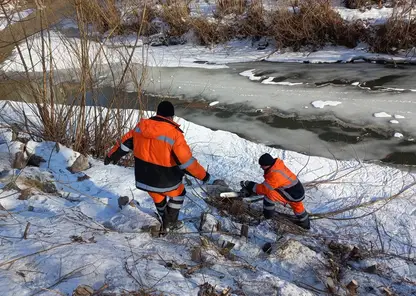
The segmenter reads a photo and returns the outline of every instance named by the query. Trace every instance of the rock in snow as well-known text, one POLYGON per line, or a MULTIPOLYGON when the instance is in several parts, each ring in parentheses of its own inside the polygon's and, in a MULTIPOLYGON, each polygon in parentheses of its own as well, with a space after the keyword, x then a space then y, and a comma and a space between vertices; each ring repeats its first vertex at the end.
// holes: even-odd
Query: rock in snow
POLYGON ((67 169, 73 173, 77 173, 85 170, 89 168, 89 165, 88 158, 82 155, 79 155, 77 159, 74 162, 74 163, 67 169))

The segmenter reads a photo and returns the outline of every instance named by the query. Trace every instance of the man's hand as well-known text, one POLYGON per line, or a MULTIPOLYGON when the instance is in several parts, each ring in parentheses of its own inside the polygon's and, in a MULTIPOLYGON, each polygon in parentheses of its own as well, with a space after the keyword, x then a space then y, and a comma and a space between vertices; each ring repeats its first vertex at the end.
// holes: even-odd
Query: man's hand
POLYGON ((207 172, 205 178, 202 180, 204 185, 212 185, 214 183, 215 179, 207 172))
POLYGON ((246 188, 250 191, 253 192, 254 188, 256 184, 256 183, 252 181, 247 181, 248 180, 244 181, 241 181, 240 183, 241 187, 246 188))

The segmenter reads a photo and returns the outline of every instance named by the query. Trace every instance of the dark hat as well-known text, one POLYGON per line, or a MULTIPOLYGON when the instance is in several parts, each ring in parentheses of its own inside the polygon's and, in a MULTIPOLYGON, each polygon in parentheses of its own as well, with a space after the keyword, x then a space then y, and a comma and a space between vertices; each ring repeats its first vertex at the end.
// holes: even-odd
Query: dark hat
POLYGON ((165 117, 173 117, 174 115, 174 107, 172 103, 168 101, 163 101, 158 105, 157 110, 157 115, 165 117))
POLYGON ((264 166, 270 166, 274 164, 275 162, 275 160, 270 154, 266 153, 259 158, 259 165, 264 166))

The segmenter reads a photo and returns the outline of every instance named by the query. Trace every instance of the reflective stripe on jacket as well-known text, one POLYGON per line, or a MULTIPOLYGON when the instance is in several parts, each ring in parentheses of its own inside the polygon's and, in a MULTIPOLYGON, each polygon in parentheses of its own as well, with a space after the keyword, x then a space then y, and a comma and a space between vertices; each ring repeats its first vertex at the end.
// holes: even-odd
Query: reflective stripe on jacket
POLYGON ((115 145, 108 155, 110 158, 117 157, 118 159, 132 150, 135 158, 135 169, 136 187, 146 191, 164 193, 173 191, 177 193, 177 189, 181 184, 185 172, 202 181, 207 175, 205 170, 192 155, 190 148, 186 142, 182 131, 176 123, 166 118, 160 116, 156 116, 149 119, 142 119, 135 128, 122 137, 121 141, 115 145))
POLYGON ((272 201, 278 202, 279 200, 281 203, 282 197, 287 201, 296 202, 303 201, 305 192, 303 186, 294 173, 290 171, 290 169, 286 167, 283 161, 279 159, 276 159, 274 164, 270 168, 265 171, 264 177, 265 181, 260 184, 256 184, 253 189, 254 193, 261 195, 265 195, 272 201))

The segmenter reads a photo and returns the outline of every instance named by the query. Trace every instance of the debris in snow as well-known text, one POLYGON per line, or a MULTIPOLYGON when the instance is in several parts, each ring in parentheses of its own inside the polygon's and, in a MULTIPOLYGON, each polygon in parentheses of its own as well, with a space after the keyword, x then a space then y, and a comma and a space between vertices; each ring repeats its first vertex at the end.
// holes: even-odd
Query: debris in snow
POLYGON ((399 124, 399 121, 395 120, 390 120, 389 122, 393 124, 399 124))
POLYGON ((405 119, 405 116, 401 115, 399 115, 395 114, 394 117, 394 118, 399 119, 405 119))
POLYGON ((15 156, 13 162, 12 167, 16 169, 23 169, 26 165, 26 161, 24 153, 21 151, 17 152, 16 151, 15 156))
POLYGON ((206 232, 213 231, 218 231, 217 228, 218 222, 216 218, 211 214, 205 213, 201 213, 200 224, 199 229, 202 231, 208 231, 206 232))
POLYGON ((41 163, 46 162, 44 158, 40 156, 33 154, 27 153, 28 155, 28 163, 26 163, 30 166, 40 167, 41 163))
POLYGON ((396 132, 395 134, 394 132, 394 137, 399 138, 400 138, 404 137, 403 134, 396 132))
POLYGON ((201 247, 196 247, 192 249, 191 256, 191 260, 197 263, 203 262, 202 261, 202 252, 201 247))
POLYGON ((244 224, 243 224, 241 228, 241 230, 240 235, 245 237, 248 238, 249 228, 249 226, 244 224))
POLYGON ((88 158, 82 155, 79 155, 77 159, 75 161, 68 169, 71 173, 77 173, 85 170, 89 168, 89 165, 88 158))
POLYGON ((323 101, 319 100, 311 103, 315 108, 321 108, 321 109, 325 107, 326 106, 336 106, 340 104, 342 104, 342 102, 336 101, 323 101))
POLYGON ((350 295, 357 295, 358 284, 356 280, 352 280, 346 287, 350 293, 350 295))
POLYGON ((385 287, 383 287, 382 290, 386 296, 392 296, 394 295, 393 292, 391 292, 389 288, 385 287))
POLYGON ((31 188, 25 188, 27 189, 23 189, 20 193, 19 198, 18 196, 18 200, 28 200, 33 194, 33 189, 31 188))
POLYGON ((262 248, 263 252, 268 253, 266 254, 270 254, 272 250, 272 246, 270 242, 268 242, 264 244, 262 248))
POLYGON ((336 286, 333 279, 331 277, 327 277, 326 282, 326 286, 331 294, 335 294, 336 290, 336 286))
POLYGON ((121 208, 129 203, 129 197, 127 196, 120 196, 118 199, 118 205, 120 209, 123 209, 121 208))
POLYGON ((55 187, 54 183, 47 181, 46 181, 42 183, 42 191, 46 193, 54 194, 58 192, 56 186, 55 187))
POLYGON ((376 112, 378 113, 374 113, 373 116, 377 118, 388 118, 392 117, 391 115, 385 112, 376 112))
POLYGON ((378 266, 376 264, 372 264, 374 265, 371 265, 365 268, 364 271, 368 273, 375 274, 378 272, 378 266))
POLYGON ((200 286, 200 289, 197 295, 198 296, 231 296, 231 292, 230 294, 231 289, 229 288, 225 289, 222 291, 218 293, 217 292, 215 287, 209 283, 207 282, 204 283, 204 284, 200 286))
POLYGON ((210 106, 214 106, 218 104, 219 102, 220 101, 216 101, 212 102, 208 105, 210 106))
POLYGON ((73 296, 90 296, 94 294, 94 290, 90 286, 84 285, 79 285, 74 291, 72 295, 73 296))

